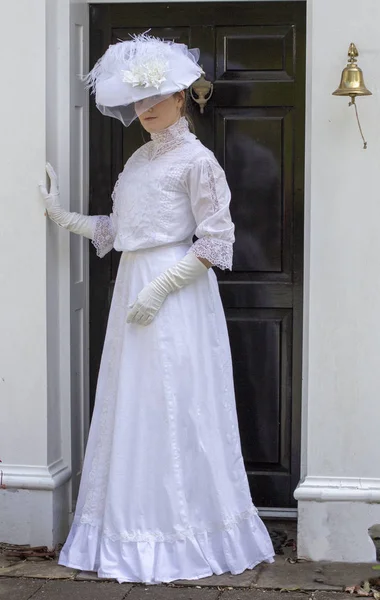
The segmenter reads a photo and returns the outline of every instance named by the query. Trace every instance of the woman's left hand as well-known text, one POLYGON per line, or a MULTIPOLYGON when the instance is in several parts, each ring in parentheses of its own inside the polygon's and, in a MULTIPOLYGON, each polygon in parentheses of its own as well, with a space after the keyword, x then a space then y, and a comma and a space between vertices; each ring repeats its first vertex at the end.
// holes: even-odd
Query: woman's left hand
POLYGON ((163 286, 159 285, 157 281, 153 281, 147 285, 146 285, 138 295, 136 300, 132 306, 130 311, 127 316, 127 323, 134 323, 145 326, 151 323, 165 300, 169 292, 163 288, 163 286))
POLYGON ((180 289, 188 285, 207 272, 208 268, 206 264, 201 260, 192 252, 188 252, 183 259, 171 267, 143 288, 143 289, 138 295, 136 300, 127 316, 127 323, 137 323, 142 325, 146 325, 150 324, 161 307, 166 298, 170 293, 180 289))

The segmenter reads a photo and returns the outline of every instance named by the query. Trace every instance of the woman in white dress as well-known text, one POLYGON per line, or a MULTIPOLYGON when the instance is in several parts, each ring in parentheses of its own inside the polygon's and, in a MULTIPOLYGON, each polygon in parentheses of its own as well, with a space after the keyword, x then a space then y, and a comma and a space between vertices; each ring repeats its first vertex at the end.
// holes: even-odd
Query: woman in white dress
POLYGON ((98 380, 97 391, 74 520, 58 561, 63 566, 98 572, 98 576, 124 582, 160 583, 181 579, 196 579, 225 572, 240 573, 264 561, 273 562, 273 545, 251 499, 240 445, 228 335, 216 277, 210 266, 231 269, 234 228, 229 212, 230 194, 225 175, 213 154, 190 132, 184 113, 185 89, 201 75, 196 50, 143 35, 110 47, 90 74, 98 108, 128 125, 136 115, 152 139, 133 154, 120 175, 113 193, 113 213, 108 216, 87 216, 66 212, 60 205, 56 175, 49 164, 47 169, 51 182, 50 193, 41 185, 48 215, 59 225, 91 239, 100 258, 113 248, 122 252, 110 312, 98 380))

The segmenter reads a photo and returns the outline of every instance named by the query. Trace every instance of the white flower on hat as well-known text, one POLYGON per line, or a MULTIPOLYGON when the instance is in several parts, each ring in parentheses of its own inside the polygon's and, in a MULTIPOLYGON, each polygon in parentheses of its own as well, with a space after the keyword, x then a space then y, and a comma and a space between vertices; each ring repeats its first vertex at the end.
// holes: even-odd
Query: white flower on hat
POLYGON ((159 58, 152 58, 150 60, 142 63, 135 64, 131 70, 122 70, 123 75, 122 79, 123 83, 129 83, 134 87, 140 86, 145 88, 152 87, 159 88, 166 79, 165 75, 168 71, 168 62, 159 58))

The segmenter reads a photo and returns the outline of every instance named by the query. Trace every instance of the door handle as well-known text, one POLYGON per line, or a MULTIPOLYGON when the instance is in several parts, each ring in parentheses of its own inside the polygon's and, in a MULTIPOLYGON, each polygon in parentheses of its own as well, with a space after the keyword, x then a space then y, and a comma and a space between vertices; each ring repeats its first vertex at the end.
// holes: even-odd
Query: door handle
POLYGON ((195 81, 190 87, 190 93, 192 100, 198 104, 200 109, 200 113, 203 114, 205 106, 212 96, 214 87, 212 82, 208 81, 205 77, 204 71, 200 78, 195 81))

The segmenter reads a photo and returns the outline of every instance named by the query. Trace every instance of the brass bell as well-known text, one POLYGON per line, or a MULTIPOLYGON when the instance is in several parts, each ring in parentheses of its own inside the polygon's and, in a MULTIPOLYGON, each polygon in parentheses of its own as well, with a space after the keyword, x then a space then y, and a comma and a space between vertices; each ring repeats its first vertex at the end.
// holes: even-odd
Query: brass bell
POLYGON ((366 88, 364 81, 362 70, 357 65, 357 58, 359 54, 354 42, 349 45, 348 55, 349 57, 347 66, 343 69, 340 84, 337 90, 332 94, 336 96, 349 96, 351 99, 348 106, 354 106, 357 121, 359 129, 363 142, 363 148, 367 149, 367 143, 364 137, 359 118, 357 106, 355 100, 357 96, 368 96, 373 94, 366 88))
POLYGON ((355 44, 351 43, 348 52, 349 59, 347 65, 343 70, 339 87, 332 94, 336 96, 350 96, 352 104, 354 104, 356 96, 367 96, 373 94, 365 86, 362 70, 357 65, 357 58, 359 54, 355 44))

